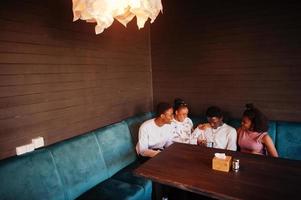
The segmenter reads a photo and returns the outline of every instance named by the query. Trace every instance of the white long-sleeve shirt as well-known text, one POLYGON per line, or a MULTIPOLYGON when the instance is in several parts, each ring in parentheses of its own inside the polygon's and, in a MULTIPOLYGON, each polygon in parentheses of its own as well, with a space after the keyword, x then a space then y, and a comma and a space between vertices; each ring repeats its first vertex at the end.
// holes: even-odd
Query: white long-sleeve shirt
POLYGON ((166 124, 160 127, 156 125, 155 120, 156 119, 151 119, 146 121, 140 126, 139 131, 138 144, 137 142, 136 149, 137 153, 143 156, 148 156, 144 152, 149 149, 163 149, 168 146, 172 144, 173 130, 171 125, 170 124, 166 124))
POLYGON ((206 130, 201 130, 197 127, 193 133, 193 134, 197 136, 197 138, 205 140, 208 142, 213 142, 213 147, 216 148, 231 150, 236 151, 237 149, 237 134, 236 130, 232 127, 224 123, 224 124, 216 129, 210 128, 204 129, 206 130))

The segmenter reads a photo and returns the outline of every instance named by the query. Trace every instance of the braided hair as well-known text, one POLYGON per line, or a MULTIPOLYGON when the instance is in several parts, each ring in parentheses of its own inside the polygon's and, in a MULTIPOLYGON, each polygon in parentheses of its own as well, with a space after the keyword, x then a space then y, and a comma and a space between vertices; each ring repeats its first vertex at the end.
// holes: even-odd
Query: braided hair
POLYGON ((180 109, 184 108, 188 108, 188 106, 184 101, 183 99, 177 98, 174 100, 174 106, 173 104, 174 112, 180 109))

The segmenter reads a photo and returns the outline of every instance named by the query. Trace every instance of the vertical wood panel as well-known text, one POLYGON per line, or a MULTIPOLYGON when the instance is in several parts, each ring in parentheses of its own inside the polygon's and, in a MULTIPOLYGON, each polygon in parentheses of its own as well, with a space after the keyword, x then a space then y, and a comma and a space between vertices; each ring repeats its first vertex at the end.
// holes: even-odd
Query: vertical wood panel
POLYGON ((15 147, 31 142, 31 139, 40 136, 44 137, 47 145, 66 139, 121 120, 135 114, 152 110, 152 91, 149 25, 139 31, 135 24, 135 20, 129 24, 127 28, 116 22, 101 35, 94 35, 94 25, 82 21, 72 22, 72 1, 48 0, 26 0, 22 1, 12 0, 5 0, 0 2, 0 143, 0 159, 10 156, 15 155, 15 147))
POLYGON ((260 108, 271 120, 301 121, 301 56, 301 16, 300 12, 301 6, 300 1, 291 0, 278 2, 274 1, 238 1, 234 0, 228 1, 217 0, 213 1, 202 1, 192 0, 185 4, 179 0, 164 0, 164 13, 151 28, 152 43, 152 62, 154 97, 154 103, 163 100, 171 101, 176 97, 182 97, 190 104, 192 113, 197 114, 203 114, 208 105, 218 105, 234 117, 240 117, 246 103, 252 102, 260 108))

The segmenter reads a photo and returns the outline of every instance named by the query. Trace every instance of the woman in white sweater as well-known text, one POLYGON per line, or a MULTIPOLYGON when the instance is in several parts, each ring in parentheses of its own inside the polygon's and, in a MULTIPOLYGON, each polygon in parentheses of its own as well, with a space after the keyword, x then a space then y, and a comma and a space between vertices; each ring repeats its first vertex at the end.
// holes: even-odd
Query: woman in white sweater
POLYGON ((173 128, 173 141, 175 142, 186 143, 190 144, 193 138, 192 134, 193 124, 192 120, 188 117, 189 109, 188 110, 188 105, 181 99, 175 99, 174 104, 174 118, 171 124, 173 128))

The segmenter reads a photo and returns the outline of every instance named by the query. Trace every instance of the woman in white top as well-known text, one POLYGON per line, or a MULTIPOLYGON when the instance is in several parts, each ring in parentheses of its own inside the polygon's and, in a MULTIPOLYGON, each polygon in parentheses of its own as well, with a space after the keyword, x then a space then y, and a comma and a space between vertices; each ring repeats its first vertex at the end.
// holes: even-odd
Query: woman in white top
POLYGON ((173 141, 176 142, 184 143, 188 143, 190 144, 193 137, 192 135, 193 123, 192 121, 188 116, 189 111, 188 106, 182 99, 175 99, 174 104, 174 118, 171 124, 173 128, 173 141))

